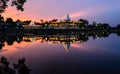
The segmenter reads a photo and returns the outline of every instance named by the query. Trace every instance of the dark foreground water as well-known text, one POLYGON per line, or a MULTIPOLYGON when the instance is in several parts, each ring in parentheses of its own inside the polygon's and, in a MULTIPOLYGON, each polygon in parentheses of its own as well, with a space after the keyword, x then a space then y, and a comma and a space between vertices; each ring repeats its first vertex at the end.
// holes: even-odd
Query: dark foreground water
MULTIPOLYGON (((19 42, 15 42, 11 45, 9 44, 8 46, 7 42, 5 42, 5 46, 0 51, 0 56, 6 56, 11 63, 16 63, 19 58, 25 57, 26 59, 26 63, 29 68, 32 69, 31 74, 120 74, 120 37, 115 34, 112 34, 108 37, 103 37, 99 38, 99 37, 94 39, 91 37, 86 41, 76 41, 72 43, 67 42, 51 41, 47 41, 43 40, 39 37, 24 37, 22 42, 18 43, 19 42)), ((45 39, 47 39, 46 37, 45 39)))

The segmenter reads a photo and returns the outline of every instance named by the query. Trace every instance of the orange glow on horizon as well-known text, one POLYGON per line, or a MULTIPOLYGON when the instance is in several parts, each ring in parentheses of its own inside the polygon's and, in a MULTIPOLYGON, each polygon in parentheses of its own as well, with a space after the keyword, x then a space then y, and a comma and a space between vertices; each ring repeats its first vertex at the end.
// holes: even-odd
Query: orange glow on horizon
POLYGON ((9 17, 13 19, 14 21, 19 19, 23 21, 26 20, 31 20, 38 21, 40 20, 33 15, 29 13, 28 15, 28 13, 24 13, 24 10, 23 12, 19 11, 18 12, 15 8, 11 7, 9 8, 7 8, 5 12, 1 14, 4 16, 4 19, 9 18, 9 17))
MULTIPOLYGON (((1 51, 0 54, 4 56, 5 55, 11 55, 17 52, 21 50, 21 49, 30 50, 26 48, 28 48, 28 46, 32 46, 34 44, 31 42, 25 42, 23 41, 19 43, 15 42, 11 45, 7 45, 7 43, 5 43, 5 45, 1 51), (19 49, 20 47, 20 50, 19 49)), ((40 43, 42 41, 40 40, 37 41, 36 42, 35 40, 34 45, 40 43)))
MULTIPOLYGON (((40 21, 42 18, 45 22, 47 20, 48 21, 56 18, 54 17, 55 18, 47 17, 42 16, 45 18, 39 17, 43 15, 39 14, 37 13, 39 12, 34 12, 24 11, 22 12, 15 9, 17 8, 11 7, 10 7, 6 9, 5 13, 1 14, 3 15, 5 19, 10 17, 14 19, 12 20, 16 20, 19 19, 23 21, 26 20, 40 21)), ((97 11, 98 9, 97 9, 93 7, 91 7, 91 8, 83 10, 84 11, 74 12, 69 14, 68 12, 69 16, 70 14, 71 19, 78 18, 78 19, 85 16, 90 16, 95 15, 95 13, 99 12, 97 11)), ((61 19, 61 17, 57 18, 60 19, 61 19)), ((63 20, 65 17, 62 17, 63 20)), ((100 10, 102 9, 99 9, 99 11, 100 10)), ((59 14, 58 15, 59 17, 59 14)))
MULTIPOLYGON (((24 11, 22 12, 15 9, 17 8, 11 7, 7 8, 6 11, 1 15, 3 15, 5 19, 11 17, 14 21, 19 19, 23 21, 26 20, 40 21, 42 19, 46 21, 47 19, 47 21, 50 20, 55 19, 53 18, 48 18, 50 17, 44 18, 39 18, 35 16, 40 16, 40 15, 28 13, 29 12, 24 11)), ((75 18, 80 17, 84 15, 84 13, 80 12, 76 13, 74 13, 70 15, 71 18, 75 18)), ((66 17, 62 17, 64 19, 66 17)), ((57 19, 61 19, 61 16, 60 18, 57 19)))

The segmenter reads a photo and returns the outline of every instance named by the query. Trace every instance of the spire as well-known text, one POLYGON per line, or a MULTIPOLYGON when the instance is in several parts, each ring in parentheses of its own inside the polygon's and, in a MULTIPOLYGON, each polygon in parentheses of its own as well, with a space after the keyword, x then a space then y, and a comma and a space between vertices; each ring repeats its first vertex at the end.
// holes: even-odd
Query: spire
POLYGON ((68 44, 63 44, 64 48, 65 48, 66 52, 68 52, 70 48, 70 43, 66 43, 68 44))
POLYGON ((70 21, 71 19, 68 13, 65 18, 66 21, 70 21))
POLYGON ((33 22, 32 20, 29 25, 32 26, 36 25, 35 24, 34 20, 33 22))

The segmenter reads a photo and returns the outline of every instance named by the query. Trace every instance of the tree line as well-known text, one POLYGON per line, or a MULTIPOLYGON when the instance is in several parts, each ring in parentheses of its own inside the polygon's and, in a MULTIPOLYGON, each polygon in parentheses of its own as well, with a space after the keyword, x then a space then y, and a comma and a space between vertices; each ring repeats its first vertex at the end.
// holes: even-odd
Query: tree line
MULTIPOLYGON (((78 29, 89 30, 95 30, 110 29, 120 29, 120 25, 119 23, 116 27, 112 27, 107 23, 98 23, 94 22, 91 24, 89 24, 89 21, 85 19, 78 19, 80 20, 70 22, 68 21, 65 22, 72 23, 73 22, 80 28, 78 29)), ((19 19, 15 21, 11 18, 6 18, 6 21, 2 15, 0 15, 0 30, 3 29, 23 29, 23 25, 29 25, 32 20, 27 20, 23 21, 19 20, 19 19)), ((49 21, 40 20, 39 22, 34 21, 36 22, 34 22, 36 26, 37 25, 41 25, 43 27, 47 27, 51 24, 54 23, 58 23, 56 22, 60 23, 64 23, 62 22, 58 22, 58 19, 53 19, 49 21)))

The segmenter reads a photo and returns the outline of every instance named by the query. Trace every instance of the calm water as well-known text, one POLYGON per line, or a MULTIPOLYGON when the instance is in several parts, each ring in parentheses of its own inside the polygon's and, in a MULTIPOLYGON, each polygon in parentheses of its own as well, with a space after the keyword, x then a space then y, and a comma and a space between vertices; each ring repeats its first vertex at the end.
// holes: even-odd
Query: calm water
MULTIPOLYGON (((48 42, 47 38, 43 38, 39 36, 34 36, 22 37, 22 40, 19 44, 17 41, 11 42, 11 44, 6 41, 5 44, 0 51, 0 56, 6 56, 12 63, 16 63, 19 58, 25 57, 26 59, 26 63, 29 68, 33 70, 32 71, 31 74, 120 74, 120 37, 115 34, 111 34, 107 37, 100 37, 102 38, 96 37, 98 38, 93 39, 93 37, 84 38, 84 40, 77 40, 73 42, 63 42, 49 40, 48 42)), ((59 36, 63 39, 60 40, 64 39, 64 37, 69 37, 67 36, 59 36)), ((8 39, 8 41, 10 37, 9 37, 5 39, 8 39)), ((20 39, 18 38, 17 38, 18 40, 20 39)), ((74 36, 73 39, 74 41, 74 36)), ((52 37, 54 38, 54 36, 52 37)), ((56 39, 52 39, 54 40, 56 39)), ((11 38, 12 40, 12 37, 11 38)))

